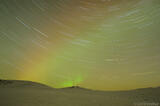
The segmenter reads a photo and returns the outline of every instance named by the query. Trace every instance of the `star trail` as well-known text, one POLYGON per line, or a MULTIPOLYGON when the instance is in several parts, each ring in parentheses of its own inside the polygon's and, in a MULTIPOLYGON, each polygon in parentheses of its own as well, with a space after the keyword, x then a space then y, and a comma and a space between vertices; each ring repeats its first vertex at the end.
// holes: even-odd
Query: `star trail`
POLYGON ((7 79, 26 80, 39 82, 58 88, 73 86, 79 86, 93 89, 106 90, 122 90, 149 87, 159 86, 160 78, 160 29, 159 31, 160 23, 160 0, 0 0, 0 78, 7 79))

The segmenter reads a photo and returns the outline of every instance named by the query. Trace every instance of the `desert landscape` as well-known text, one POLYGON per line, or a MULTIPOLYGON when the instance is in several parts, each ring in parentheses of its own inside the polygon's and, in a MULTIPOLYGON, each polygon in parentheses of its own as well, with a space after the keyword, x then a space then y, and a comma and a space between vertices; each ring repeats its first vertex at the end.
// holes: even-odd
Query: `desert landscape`
POLYGON ((65 88, 58 89, 49 87, 45 85, 38 83, 28 81, 8 80, 0 80, 0 106, 159 106, 160 100, 160 87, 154 88, 145 88, 133 90, 123 91, 97 91, 83 88, 76 86, 65 88))
POLYGON ((160 106, 160 0, 0 0, 0 106, 160 106))

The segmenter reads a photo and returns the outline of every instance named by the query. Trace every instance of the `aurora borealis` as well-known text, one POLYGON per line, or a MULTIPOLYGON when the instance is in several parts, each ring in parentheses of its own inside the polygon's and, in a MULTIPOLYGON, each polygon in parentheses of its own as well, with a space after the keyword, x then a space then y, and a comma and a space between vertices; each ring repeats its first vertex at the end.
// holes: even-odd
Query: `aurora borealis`
POLYGON ((27 80, 39 82, 58 88, 76 85, 87 88, 103 90, 122 90, 140 88, 146 87, 159 86, 160 78, 160 29, 160 0, 0 0, 0 78, 6 79, 27 80))

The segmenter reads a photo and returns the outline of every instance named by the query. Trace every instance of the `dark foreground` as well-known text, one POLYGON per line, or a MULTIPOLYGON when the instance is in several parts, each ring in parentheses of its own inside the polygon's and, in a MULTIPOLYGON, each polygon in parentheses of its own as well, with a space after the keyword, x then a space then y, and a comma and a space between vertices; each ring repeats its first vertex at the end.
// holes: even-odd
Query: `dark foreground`
POLYGON ((0 80, 0 106, 160 106, 160 88, 150 88, 140 89, 129 91, 116 91, 112 92, 106 91, 95 91, 82 88, 78 87, 73 87, 60 89, 56 89, 40 84, 32 82, 24 81, 16 81, 0 80))

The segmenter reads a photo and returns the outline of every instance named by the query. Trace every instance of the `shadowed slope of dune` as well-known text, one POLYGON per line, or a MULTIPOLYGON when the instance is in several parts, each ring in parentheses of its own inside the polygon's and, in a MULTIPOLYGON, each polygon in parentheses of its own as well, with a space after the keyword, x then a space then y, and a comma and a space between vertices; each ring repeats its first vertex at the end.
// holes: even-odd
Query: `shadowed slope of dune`
POLYGON ((2 87, 9 88, 18 88, 16 87, 21 88, 35 88, 33 87, 38 88, 52 88, 46 85, 35 82, 28 81, 14 80, 0 80, 0 88, 4 88, 2 87))
POLYGON ((27 81, 7 80, 0 80, 0 106, 132 106, 142 103, 153 103, 158 104, 160 101, 160 89, 159 87, 155 88, 145 88, 127 91, 96 91, 83 88, 76 86, 66 88, 58 89, 52 88, 38 83, 27 81))

